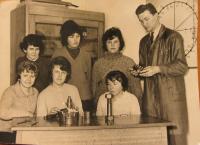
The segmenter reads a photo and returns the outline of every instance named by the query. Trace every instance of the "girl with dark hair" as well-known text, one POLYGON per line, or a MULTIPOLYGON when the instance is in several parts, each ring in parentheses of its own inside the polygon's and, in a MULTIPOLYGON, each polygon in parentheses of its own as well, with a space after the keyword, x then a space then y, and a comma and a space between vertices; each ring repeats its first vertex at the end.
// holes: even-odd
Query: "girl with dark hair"
POLYGON ((40 93, 38 98, 37 109, 37 116, 45 116, 61 109, 66 108, 66 104, 68 96, 71 96, 72 101, 74 104, 78 109, 80 114, 82 115, 83 113, 81 101, 80 97, 79 92, 76 86, 68 84, 67 82, 71 75, 71 66, 70 62, 64 57, 60 56, 55 58, 51 61, 50 69, 51 79, 51 84, 40 93))
POLYGON ((37 80, 35 81, 34 88, 35 86, 40 93, 48 84, 48 65, 49 61, 48 59, 41 56, 41 53, 42 55, 44 49, 44 45, 42 41, 42 36, 40 36, 36 34, 28 34, 28 35, 24 37, 22 42, 20 43, 20 47, 23 52, 24 52, 25 56, 19 57, 16 62, 16 65, 17 67, 19 63, 23 61, 28 61, 36 63, 36 66, 37 64, 39 68, 39 72, 37 80))
POLYGON ((140 114, 140 109, 138 101, 135 95, 132 94, 127 91, 128 87, 128 80, 126 76, 122 72, 118 71, 111 71, 106 75, 106 79, 105 79, 108 92, 102 94, 99 98, 96 115, 99 116, 105 116, 107 111, 107 103, 106 94, 111 94, 112 96, 112 107, 113 115, 133 115, 140 114))
POLYGON ((106 91, 106 84, 103 82, 107 73, 113 70, 119 70, 124 73, 127 77, 129 81, 128 90, 132 93, 138 97, 139 102, 141 101, 142 91, 140 84, 140 80, 138 78, 134 77, 130 74, 129 68, 135 65, 135 62, 130 58, 122 54, 122 51, 125 45, 125 43, 121 32, 120 29, 116 28, 117 27, 113 27, 109 29, 103 34, 102 40, 103 42, 103 48, 105 51, 105 55, 101 58, 95 63, 93 68, 92 79, 93 95, 95 98, 95 104, 97 103, 98 99, 99 96, 106 91))
POLYGON ((36 106, 38 93, 37 89, 33 87, 35 80, 38 75, 38 69, 37 65, 32 62, 28 61, 21 61, 17 67, 18 80, 17 83, 11 86, 5 90, 1 98, 0 103, 0 118, 6 120, 13 119, 11 118, 18 117, 32 117, 35 113, 36 106))
POLYGON ((90 68, 91 62, 91 56, 85 51, 80 48, 80 44, 83 38, 82 33, 83 33, 80 26, 75 22, 71 20, 67 20, 61 27, 60 33, 61 37, 61 41, 63 46, 63 48, 59 49, 57 49, 54 53, 52 57, 63 56, 68 59, 71 64, 71 77, 68 82, 70 84, 77 86, 77 87, 80 92, 82 102, 84 111, 91 111, 92 109, 92 105, 91 84, 90 86, 91 80, 91 66, 90 68))

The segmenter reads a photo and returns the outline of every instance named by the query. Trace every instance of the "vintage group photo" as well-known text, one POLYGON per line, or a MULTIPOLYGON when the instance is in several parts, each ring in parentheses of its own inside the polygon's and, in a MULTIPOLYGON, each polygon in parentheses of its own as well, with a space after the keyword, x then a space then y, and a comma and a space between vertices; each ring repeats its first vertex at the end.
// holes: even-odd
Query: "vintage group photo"
POLYGON ((1 34, 0 45, 0 67, 0 145, 200 145, 200 119, 198 75, 198 41, 197 37, 198 31, 198 0, 103 0, 99 1, 93 0, 0 0, 0 30, 1 34))

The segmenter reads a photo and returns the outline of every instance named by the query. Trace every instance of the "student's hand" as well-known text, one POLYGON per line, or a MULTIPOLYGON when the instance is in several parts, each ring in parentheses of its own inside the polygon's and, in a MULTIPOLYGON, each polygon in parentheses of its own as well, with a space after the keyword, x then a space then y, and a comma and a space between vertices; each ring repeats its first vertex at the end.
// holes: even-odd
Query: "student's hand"
POLYGON ((23 116, 25 117, 13 117, 12 124, 13 125, 18 125, 26 123, 33 121, 33 117, 27 116, 23 116))
POLYGON ((158 73, 160 73, 160 69, 159 66, 148 66, 146 67, 142 70, 140 71, 139 76, 146 77, 150 77, 158 73))
POLYGON ((60 109, 56 107, 52 107, 54 108, 51 108, 50 114, 56 114, 59 110, 60 112, 60 109))

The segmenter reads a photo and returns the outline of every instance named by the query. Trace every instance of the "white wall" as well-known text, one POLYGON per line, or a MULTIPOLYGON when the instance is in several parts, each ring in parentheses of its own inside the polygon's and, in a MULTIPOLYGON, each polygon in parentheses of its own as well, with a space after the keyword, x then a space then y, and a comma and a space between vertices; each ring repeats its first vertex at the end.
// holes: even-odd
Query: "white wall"
POLYGON ((4 89, 8 87, 10 83, 10 46, 10 11, 16 7, 19 2, 19 0, 3 0, 5 1, 0 1, 0 38, 0 69, 0 97, 4 89))
MULTIPOLYGON (((122 31, 126 44, 126 48, 124 53, 132 58, 138 63, 138 46, 140 38, 145 34, 144 30, 139 23, 136 16, 135 17, 134 11, 139 4, 145 2, 145 0, 98 0, 100 1, 94 0, 65 0, 71 2, 80 6, 79 9, 104 12, 106 18, 105 29, 115 26, 119 27, 122 31)), ((10 11, 16 7, 20 0, 9 0, 5 1, 0 1, 0 19, 1 17, 0 26, 0 63, 0 93, 1 95, 5 88, 9 86, 10 78, 9 79, 10 67, 10 11)), ((189 145, 197 145, 200 141, 200 127, 199 123, 200 117, 199 102, 197 69, 191 69, 185 77, 186 81, 187 101, 189 117, 189 133, 188 137, 189 145)))
POLYGON ((200 145, 200 127, 199 123, 200 119, 199 101, 198 86, 198 74, 197 69, 190 69, 188 73, 185 78, 186 83, 186 87, 187 103, 188 108, 189 126, 189 131, 188 140, 189 144, 187 145, 200 145))

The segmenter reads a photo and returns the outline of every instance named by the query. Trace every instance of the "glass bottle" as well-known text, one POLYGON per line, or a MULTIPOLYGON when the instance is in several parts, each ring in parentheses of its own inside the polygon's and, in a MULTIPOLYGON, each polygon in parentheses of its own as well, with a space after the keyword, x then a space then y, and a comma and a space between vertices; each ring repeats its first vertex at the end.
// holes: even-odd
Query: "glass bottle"
POLYGON ((73 109, 73 103, 71 97, 72 96, 68 96, 67 100, 66 105, 68 109, 73 109))

